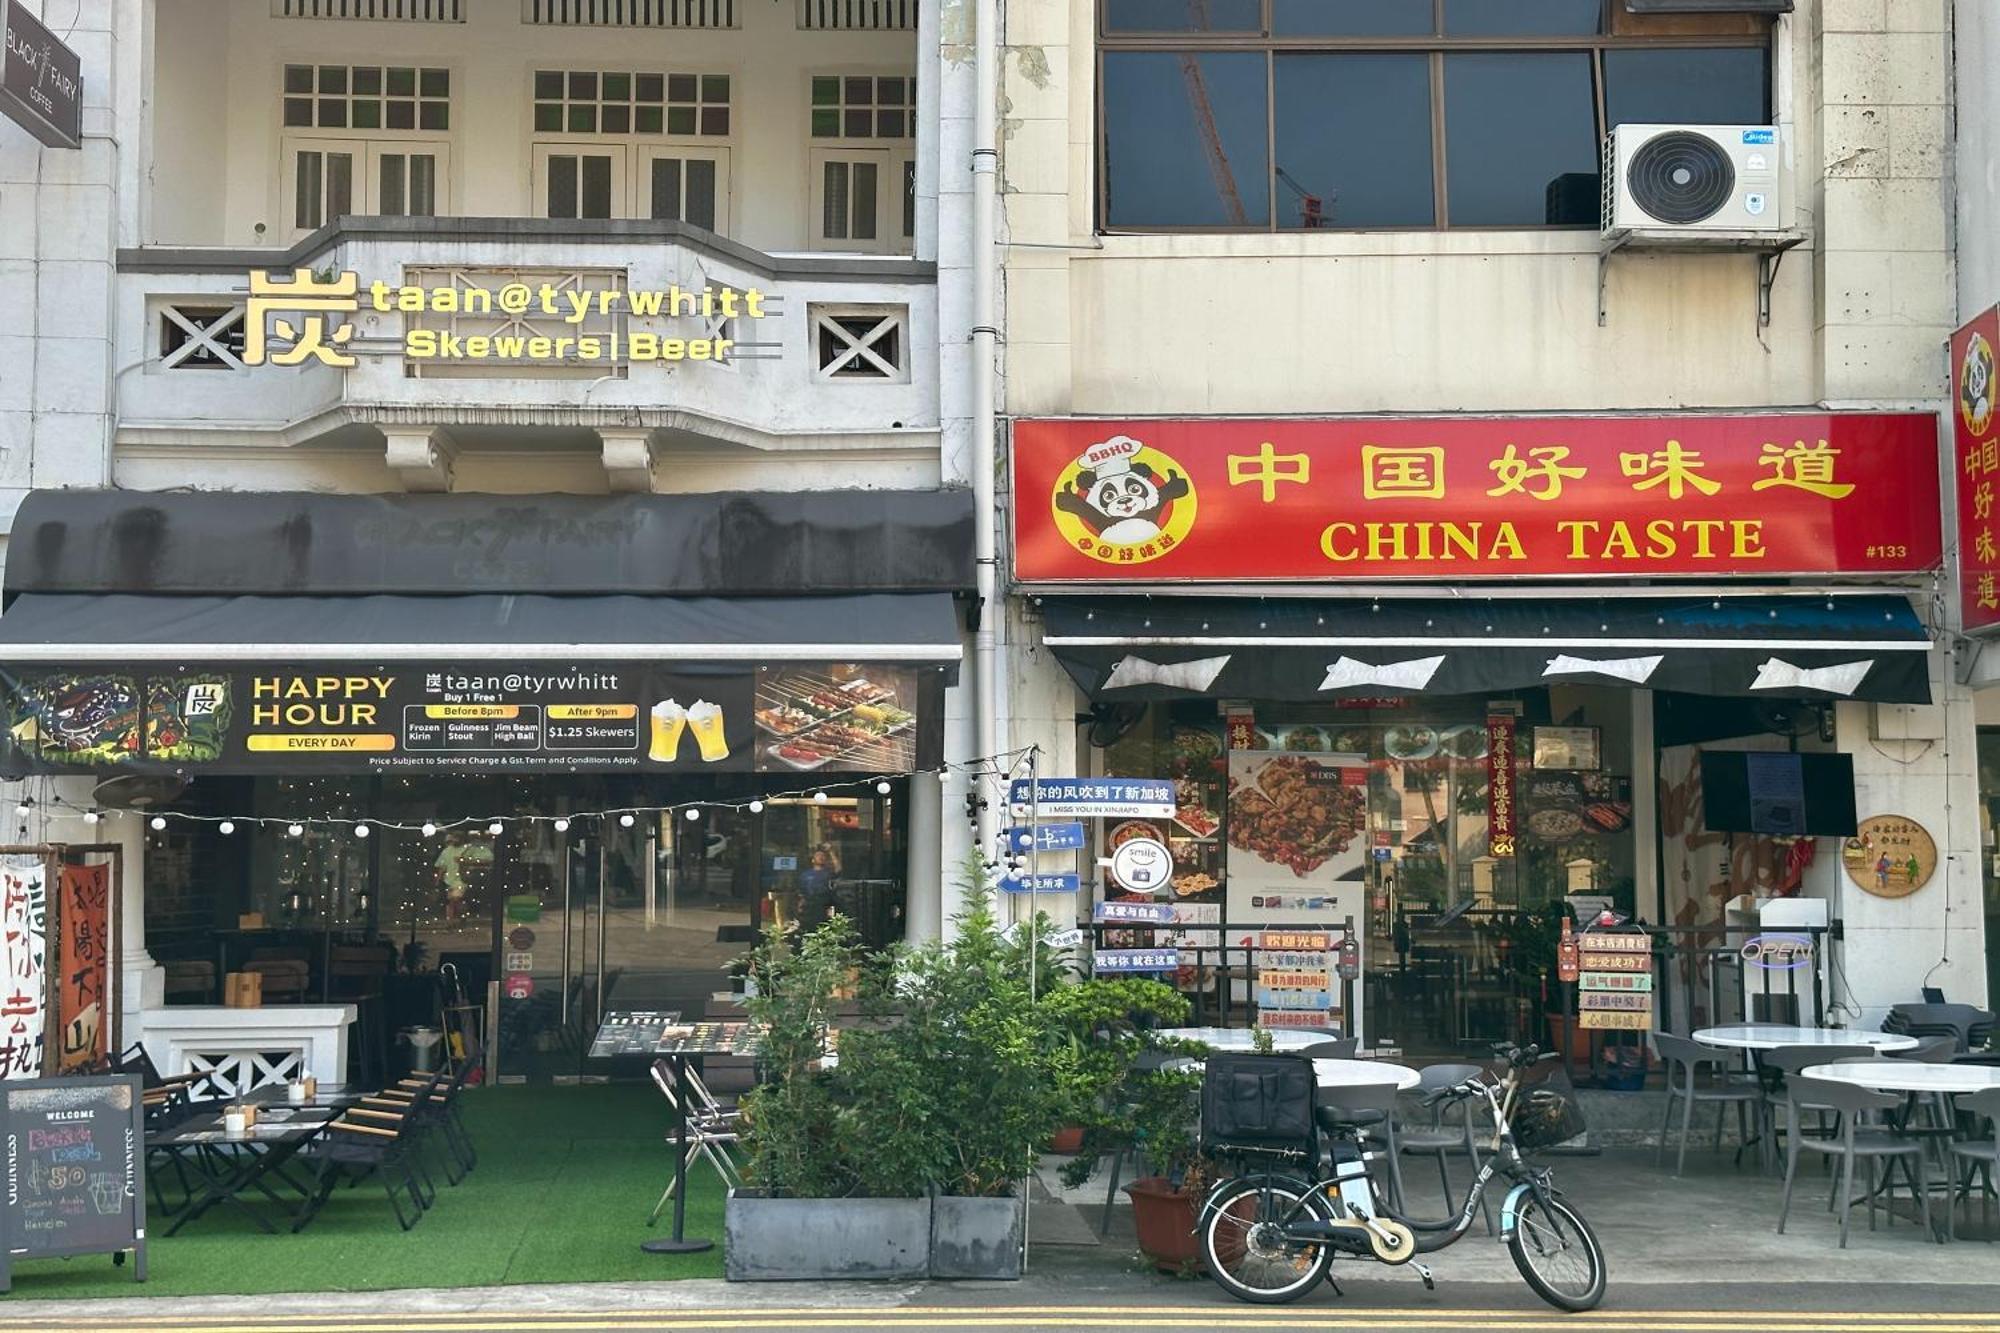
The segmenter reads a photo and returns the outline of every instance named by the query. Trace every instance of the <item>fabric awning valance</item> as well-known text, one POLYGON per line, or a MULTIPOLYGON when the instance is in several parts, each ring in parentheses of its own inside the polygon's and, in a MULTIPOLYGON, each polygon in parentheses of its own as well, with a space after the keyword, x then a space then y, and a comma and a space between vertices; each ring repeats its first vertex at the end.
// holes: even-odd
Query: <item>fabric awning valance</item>
POLYGON ((1373 696, 1494 694, 1560 683, 1618 685, 1707 695, 1929 703, 1929 634, 1905 597, 1872 594, 1804 596, 1392 599, 1369 601, 1184 597, 1044 598, 1044 641, 1091 699, 1116 701, 1203 697, 1300 701, 1373 696))

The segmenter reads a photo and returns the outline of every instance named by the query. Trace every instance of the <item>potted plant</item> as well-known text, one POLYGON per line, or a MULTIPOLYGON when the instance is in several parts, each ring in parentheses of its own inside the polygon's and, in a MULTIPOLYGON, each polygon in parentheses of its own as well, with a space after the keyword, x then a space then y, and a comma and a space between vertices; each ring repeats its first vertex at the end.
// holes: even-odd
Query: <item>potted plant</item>
POLYGON ((730 1191, 725 1207, 724 1274, 732 1280, 919 1278, 929 1269, 931 1148, 936 1136, 924 1123, 921 1084, 887 1106, 861 1106, 856 1091, 876 1090, 857 1078, 848 1059, 830 1068, 823 1057, 837 995, 853 975, 859 953, 851 926, 837 915, 796 944, 776 922, 768 929, 752 963, 757 993, 746 1001, 751 1020, 762 1028, 766 1081, 744 1098, 748 1186, 730 1191))

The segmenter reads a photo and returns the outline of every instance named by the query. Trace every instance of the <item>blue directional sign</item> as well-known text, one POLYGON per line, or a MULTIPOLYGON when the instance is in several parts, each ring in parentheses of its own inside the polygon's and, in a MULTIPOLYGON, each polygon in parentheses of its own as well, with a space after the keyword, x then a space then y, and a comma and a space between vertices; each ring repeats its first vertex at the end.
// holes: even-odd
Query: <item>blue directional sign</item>
POLYGON ((1006 835, 1009 847, 1017 852, 1051 852, 1082 849, 1085 845, 1085 830, 1081 822, 1038 824, 1032 829, 1021 827, 1010 828, 1006 835))
POLYGON ((1032 806, 1040 816, 1062 819, 1108 818, 1172 818, 1178 807, 1174 783, 1167 779, 1133 778, 1086 778, 1062 777, 1013 781, 1008 798, 1018 815, 1032 806))
POLYGON ((1094 904, 1093 921, 1100 923, 1129 923, 1171 925, 1175 920, 1174 907, 1165 903, 1129 902, 1110 901, 1094 904))
POLYGON ((1098 973, 1115 972, 1162 972, 1176 970, 1179 965, 1179 952, 1175 949, 1136 949, 1132 950, 1099 950, 1093 954, 1093 970, 1098 973))
POLYGON ((1080 892, 1080 875, 1073 873, 1018 873, 1005 876, 1001 879, 999 888, 1004 892, 1015 893, 1045 893, 1066 894, 1080 892))

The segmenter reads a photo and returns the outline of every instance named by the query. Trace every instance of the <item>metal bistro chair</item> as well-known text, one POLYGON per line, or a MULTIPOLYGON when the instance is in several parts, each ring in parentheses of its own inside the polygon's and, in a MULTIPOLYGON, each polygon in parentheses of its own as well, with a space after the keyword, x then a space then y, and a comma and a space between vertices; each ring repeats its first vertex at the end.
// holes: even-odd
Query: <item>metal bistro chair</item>
MULTIPOLYGON (((1804 1045, 1780 1047, 1760 1054, 1759 1064, 1764 1091, 1763 1122, 1768 1141, 1774 1149, 1774 1164, 1780 1112, 1786 1116, 1785 1137, 1806 1133, 1805 1128, 1793 1119, 1785 1089, 1787 1081, 1801 1070, 1811 1066, 1853 1060, 1857 1052, 1851 1047, 1819 1046, 1804 1045)), ((1812 1132, 1815 1137, 1826 1137, 1835 1131, 1828 1121, 1830 1108, 1812 1108, 1816 1123, 1812 1132)))
POLYGON ((1358 1038, 1339 1038, 1329 1033, 1327 1040, 1319 1041, 1299 1049, 1297 1054, 1307 1059, 1355 1059, 1358 1049, 1358 1038))
MULTIPOLYGON (((1471 1169, 1476 1173, 1480 1165, 1480 1155, 1476 1137, 1474 1107, 1476 1099, 1460 1101, 1456 1106, 1457 1124, 1450 1123, 1452 1113, 1444 1102, 1432 1107, 1429 1125, 1398 1127, 1400 1152, 1436 1157, 1447 1208, 1451 1207, 1455 1198, 1448 1170, 1447 1155, 1462 1151, 1467 1155, 1471 1169)), ((1421 1070, 1417 1094, 1426 1095, 1461 1083, 1485 1072, 1480 1065, 1448 1063, 1429 1066, 1421 1070)), ((1494 1231, 1488 1199, 1482 1194, 1481 1207, 1489 1234, 1494 1231)))
POLYGON ((1950 1151, 1955 1177, 1947 1202, 1947 1239, 1956 1239, 1955 1221, 1959 1200, 1969 1198, 1976 1176, 1983 1176, 1982 1210, 1989 1210, 1994 1193, 1996 1170, 2000 1170, 2000 1087, 1962 1096, 1960 1110, 1973 1116, 1975 1125, 1983 1122, 1984 1138, 1966 1138, 1953 1143, 1950 1151))
MULTIPOLYGON (((1930 1230, 1928 1174, 1923 1143, 1862 1122, 1868 1115, 1891 1112, 1902 1104, 1901 1097, 1855 1086, 1797 1076, 1788 1080, 1787 1089, 1793 1124, 1797 1124, 1800 1109, 1825 1109, 1839 1113, 1842 1125, 1837 1136, 1810 1139, 1796 1133, 1788 1138, 1784 1194, 1777 1231, 1784 1234, 1800 1153, 1809 1150, 1842 1162, 1835 1186, 1840 1215, 1839 1248, 1847 1248, 1855 1162, 1865 1162, 1870 1231, 1874 1230, 1878 1162, 1884 1164, 1883 1193, 1893 1190, 1894 1167, 1902 1166, 1921 1207, 1924 1229, 1930 1230)), ((1893 1203, 1890 1199, 1890 1219, 1893 1226, 1893 1203)))
MULTIPOLYGON (((743 1181, 730 1154, 739 1141, 740 1111, 722 1106, 709 1092, 691 1067, 687 1072, 688 1104, 685 1109, 687 1141, 683 1171, 693 1166, 698 1158, 708 1161, 728 1190, 740 1187, 743 1181)), ((680 1110, 670 1063, 659 1059, 649 1070, 654 1084, 678 1116, 680 1110)), ((677 1172, 670 1171, 667 1185, 647 1220, 648 1227, 654 1224, 674 1195, 677 1172)), ((675 1136, 670 1128, 666 1141, 672 1147, 675 1136)))
POLYGON ((1655 1049, 1666 1068, 1666 1099, 1655 1164, 1663 1160, 1677 1098, 1681 1105, 1680 1126, 1675 1175, 1682 1176, 1694 1112, 1698 1104, 1716 1106, 1715 1149, 1721 1151, 1727 1107, 1735 1106, 1741 1143, 1747 1145, 1751 1138, 1750 1127, 1753 1117, 1761 1124, 1762 1089, 1755 1083, 1733 1077, 1730 1068, 1737 1058, 1733 1053, 1704 1046, 1689 1038, 1658 1031, 1652 1035, 1655 1049), (1716 1080, 1704 1087, 1699 1076, 1705 1067, 1717 1070, 1716 1080))

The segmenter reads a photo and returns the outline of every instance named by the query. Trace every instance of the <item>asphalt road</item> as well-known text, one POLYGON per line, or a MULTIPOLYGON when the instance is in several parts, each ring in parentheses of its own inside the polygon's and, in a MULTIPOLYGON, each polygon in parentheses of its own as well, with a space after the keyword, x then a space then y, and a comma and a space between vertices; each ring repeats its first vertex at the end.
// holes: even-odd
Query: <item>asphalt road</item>
MULTIPOLYGON (((1187 1283, 1106 1301, 1102 1292, 1081 1292, 1077 1301, 1049 1300, 1051 1292, 982 1284, 922 1292, 923 1304, 870 1304, 821 1287, 797 1290, 798 1301, 669 1308, 664 1299, 648 1303, 646 1289, 627 1290, 612 1308, 531 1308, 495 1291, 487 1308, 457 1312, 400 1308, 394 1292, 378 1296, 374 1309, 272 1314, 196 1307, 177 1315, 168 1302, 118 1310, 96 1303, 87 1311, 0 1305, 0 1329, 121 1329, 203 1333, 481 1333, 541 1333, 545 1330, 728 1330, 732 1333, 795 1333, 801 1329, 952 1333, 956 1330, 1168 1330, 1309 1329, 1321 1333, 1455 1333, 1487 1329, 1535 1333, 1561 1329, 1634 1333, 2000 1333, 2000 1284, 1925 1287, 1794 1283, 1716 1283, 1693 1291, 1656 1283, 1614 1288, 1604 1307, 1587 1315, 1565 1315, 1541 1304, 1521 1286, 1467 1285, 1426 1293, 1412 1283, 1350 1283, 1343 1298, 1324 1290, 1295 1305, 1262 1307, 1236 1303, 1204 1284, 1187 1283), (1015 1303, 1016 1292, 1035 1303, 1015 1303)), ((1968 1259, 1986 1265, 1999 1257, 1983 1249, 1968 1259)))

